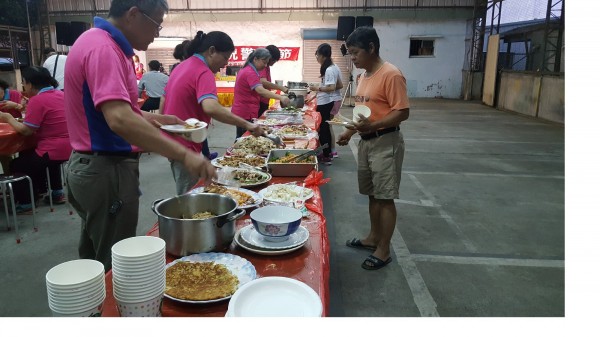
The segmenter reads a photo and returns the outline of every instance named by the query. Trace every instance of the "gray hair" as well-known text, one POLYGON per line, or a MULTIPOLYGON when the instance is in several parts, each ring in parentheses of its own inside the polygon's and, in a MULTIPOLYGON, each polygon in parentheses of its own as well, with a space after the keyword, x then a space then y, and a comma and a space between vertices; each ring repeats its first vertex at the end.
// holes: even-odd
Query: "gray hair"
POLYGON ((244 65, 244 67, 251 63, 256 59, 264 59, 268 62, 271 58, 271 54, 268 49, 264 48, 258 48, 253 51, 248 57, 244 65))
POLYGON ((108 16, 115 18, 119 18, 123 16, 131 7, 137 7, 143 12, 150 14, 160 8, 167 14, 169 7, 167 0, 112 0, 111 3, 108 16))

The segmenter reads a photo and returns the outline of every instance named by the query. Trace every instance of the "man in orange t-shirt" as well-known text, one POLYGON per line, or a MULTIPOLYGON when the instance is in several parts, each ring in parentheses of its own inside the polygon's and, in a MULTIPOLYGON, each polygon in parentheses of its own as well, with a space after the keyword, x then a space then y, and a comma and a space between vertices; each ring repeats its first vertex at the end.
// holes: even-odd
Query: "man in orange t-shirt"
POLYGON ((363 268, 369 270, 379 269, 391 262, 390 244, 396 222, 396 211, 394 200, 399 198, 399 188, 404 152, 404 142, 399 123, 409 118, 409 103, 407 95, 406 81, 402 73, 393 65, 383 60, 379 55, 379 39, 373 27, 359 27, 345 41, 352 61, 357 68, 365 69, 357 88, 355 100, 357 105, 364 105, 370 108, 371 114, 369 118, 362 117, 339 136, 337 144, 347 145, 351 137, 358 132, 361 139, 358 146, 358 174, 359 193, 369 196, 369 210, 371 226, 369 234, 363 239, 354 238, 345 243, 350 247, 373 251, 362 264, 363 268))

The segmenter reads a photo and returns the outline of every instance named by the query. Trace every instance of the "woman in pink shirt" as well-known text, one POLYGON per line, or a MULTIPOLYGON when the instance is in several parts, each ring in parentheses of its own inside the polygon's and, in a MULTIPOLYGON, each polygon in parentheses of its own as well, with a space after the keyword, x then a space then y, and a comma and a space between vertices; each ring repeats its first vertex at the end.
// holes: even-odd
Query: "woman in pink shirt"
POLYGON ((22 112, 25 108, 22 102, 23 98, 21 93, 17 90, 13 90, 9 89, 9 84, 5 81, 0 79, 0 111, 5 112, 10 114, 16 118, 21 118, 22 112))
MULTIPOLYGON (((60 164, 69 159, 71 149, 65 116, 64 103, 64 92, 55 89, 58 85, 57 81, 52 77, 46 68, 35 66, 22 70, 23 82, 25 94, 30 97, 25 118, 23 123, 18 122, 13 116, 7 113, 0 113, 0 120, 8 123, 18 132, 26 136, 32 136, 36 138, 37 144, 35 149, 20 152, 18 157, 11 162, 10 169, 12 173, 22 173, 28 175, 32 179, 34 192, 38 194, 46 193, 47 189, 45 177, 46 167, 49 167, 53 202, 58 203, 65 203, 60 170, 60 164)), ((32 202, 27 183, 20 181, 14 185, 14 192, 18 213, 30 212, 32 208, 32 202)))
MULTIPOLYGON (((206 33, 199 31, 186 50, 187 58, 178 65, 172 72, 169 80, 165 89, 165 99, 162 112, 166 115, 174 115, 183 120, 191 118, 196 118, 209 124, 213 118, 223 123, 250 130, 256 137, 261 135, 265 132, 259 125, 248 122, 232 114, 218 102, 215 73, 227 64, 231 54, 235 49, 233 42, 226 33, 218 31, 206 33)), ((187 170, 181 162, 170 160, 173 176, 175 180, 178 195, 185 193, 191 189, 198 182, 199 176, 187 170)), ((174 133, 171 137, 178 142, 195 152, 201 152, 203 147, 202 143, 194 143, 174 133)))
POLYGON ((134 55, 133 57, 135 74, 136 74, 136 78, 138 81, 141 80, 142 77, 145 72, 144 67, 144 65, 139 61, 139 57, 138 55, 134 55))
MULTIPOLYGON (((286 96, 278 95, 264 88, 261 82, 260 72, 267 66, 271 58, 271 53, 266 48, 258 48, 249 55, 244 66, 237 74, 234 90, 234 98, 231 112, 247 121, 251 122, 253 118, 258 118, 260 106, 260 97, 271 98, 281 101, 282 105, 287 106, 290 99, 286 96)), ((246 130, 241 127, 236 127, 236 138, 241 136, 246 130)))

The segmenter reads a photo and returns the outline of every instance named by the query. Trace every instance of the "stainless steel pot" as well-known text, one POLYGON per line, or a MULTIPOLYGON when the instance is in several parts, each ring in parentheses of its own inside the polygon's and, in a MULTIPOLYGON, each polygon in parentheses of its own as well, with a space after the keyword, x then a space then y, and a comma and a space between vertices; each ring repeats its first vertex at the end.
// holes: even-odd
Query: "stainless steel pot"
POLYGON ((237 208, 237 203, 230 197, 212 193, 199 193, 197 194, 186 194, 167 199, 160 199, 153 202, 152 211, 158 216, 159 228, 159 235, 166 243, 166 251, 170 254, 177 256, 184 256, 196 253, 215 251, 223 251, 232 243, 235 232, 235 220, 239 218, 245 214, 245 210, 237 208), (207 211, 218 216, 201 220, 191 218, 193 214, 207 211))
POLYGON ((308 88, 304 87, 306 88, 290 89, 288 91, 288 95, 291 95, 292 93, 297 96, 303 95, 301 96, 306 96, 308 92, 308 88))
POLYGON ((300 109, 304 107, 304 96, 302 95, 296 95, 295 97, 292 96, 288 96, 290 100, 290 102, 289 106, 295 107, 300 109))
POLYGON ((307 87, 308 85, 308 83, 306 82, 294 82, 288 81, 287 87, 290 89, 302 89, 307 87))

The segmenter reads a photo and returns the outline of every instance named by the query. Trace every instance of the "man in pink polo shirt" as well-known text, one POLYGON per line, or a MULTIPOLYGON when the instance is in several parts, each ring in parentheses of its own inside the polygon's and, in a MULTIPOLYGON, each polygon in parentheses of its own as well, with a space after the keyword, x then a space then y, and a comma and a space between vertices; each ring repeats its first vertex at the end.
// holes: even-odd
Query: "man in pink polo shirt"
POLYGON ((150 122, 157 121, 163 124, 184 123, 174 116, 167 116, 142 112, 137 105, 138 92, 132 59, 135 50, 145 50, 159 34, 164 15, 168 10, 167 0, 112 0, 107 20, 99 17, 94 18, 94 27, 81 35, 70 50, 65 72, 65 107, 71 144, 74 150, 69 162, 67 173, 69 199, 82 219, 79 253, 80 258, 96 259, 104 264, 106 270, 111 269, 111 248, 114 243, 136 235, 139 204, 139 154, 141 150, 156 152, 171 159, 182 162, 187 169, 209 180, 215 177, 215 170, 207 159, 163 135, 150 122))

